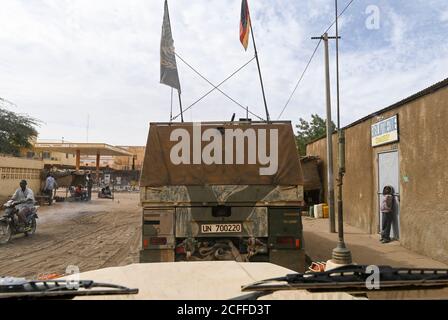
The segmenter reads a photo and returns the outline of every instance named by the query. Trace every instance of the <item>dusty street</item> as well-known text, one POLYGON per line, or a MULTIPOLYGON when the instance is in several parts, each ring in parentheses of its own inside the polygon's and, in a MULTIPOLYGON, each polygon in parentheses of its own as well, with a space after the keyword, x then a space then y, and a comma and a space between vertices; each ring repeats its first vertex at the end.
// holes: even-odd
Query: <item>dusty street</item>
POLYGON ((60 203, 53 206, 40 208, 37 232, 33 237, 26 238, 22 235, 15 236, 9 245, 0 246, 0 276, 6 276, 25 277, 30 279, 35 278, 42 274, 49 274, 54 273, 63 274, 69 265, 79 266, 81 272, 107 267, 122 266, 137 262, 140 248, 141 230, 141 211, 138 206, 139 194, 116 194, 116 200, 98 200, 94 194, 92 202, 87 204, 73 203, 60 203))

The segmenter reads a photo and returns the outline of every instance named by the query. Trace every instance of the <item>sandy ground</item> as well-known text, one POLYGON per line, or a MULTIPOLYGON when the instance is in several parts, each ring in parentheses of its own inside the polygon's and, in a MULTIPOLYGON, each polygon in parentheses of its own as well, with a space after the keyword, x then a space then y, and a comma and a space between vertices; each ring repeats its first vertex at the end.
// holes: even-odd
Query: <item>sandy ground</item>
POLYGON ((141 209, 138 205, 139 201, 139 194, 116 194, 116 200, 99 200, 94 198, 91 203, 60 203, 50 207, 46 206, 39 209, 39 216, 37 233, 31 237, 26 238, 22 235, 16 235, 9 244, 0 247, 0 276, 25 277, 29 279, 34 279, 43 274, 49 274, 53 273, 64 274, 68 265, 78 266, 81 272, 85 272, 101 268, 122 266, 138 262, 139 253, 141 242, 141 209))

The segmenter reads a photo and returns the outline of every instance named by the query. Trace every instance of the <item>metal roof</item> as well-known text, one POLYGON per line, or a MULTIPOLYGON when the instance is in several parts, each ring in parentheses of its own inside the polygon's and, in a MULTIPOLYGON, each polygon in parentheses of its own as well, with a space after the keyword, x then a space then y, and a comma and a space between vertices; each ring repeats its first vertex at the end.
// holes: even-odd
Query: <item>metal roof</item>
POLYGON ((33 148, 37 151, 44 151, 65 153, 72 154, 80 151, 81 155, 91 155, 91 156, 99 154, 103 156, 133 156, 133 154, 121 148, 102 143, 46 143, 36 142, 33 148))

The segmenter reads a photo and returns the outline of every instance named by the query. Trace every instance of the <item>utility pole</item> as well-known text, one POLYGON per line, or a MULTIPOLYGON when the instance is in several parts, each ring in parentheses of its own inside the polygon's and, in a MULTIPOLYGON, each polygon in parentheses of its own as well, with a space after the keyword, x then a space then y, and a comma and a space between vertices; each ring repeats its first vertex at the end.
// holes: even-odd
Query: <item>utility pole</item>
POLYGON ((333 131, 332 122, 331 97, 330 74, 329 51, 328 39, 336 39, 336 37, 329 37, 327 32, 323 36, 319 37, 312 37, 312 40, 323 40, 325 45, 325 68, 326 86, 326 90, 327 122, 327 151, 328 187, 327 198, 329 203, 330 227, 330 233, 336 233, 335 203, 334 188, 333 156, 333 131))
POLYGON ((338 0, 335 0, 336 24, 336 60, 337 82, 337 105, 338 139, 338 150, 339 154, 338 159, 338 177, 337 181, 338 187, 337 201, 338 209, 338 235, 339 239, 338 246, 333 250, 332 257, 333 262, 337 264, 344 265, 352 264, 352 256, 350 250, 347 249, 344 238, 343 200, 343 180, 345 172, 345 134, 341 127, 340 108, 340 88, 339 65, 339 23, 338 0))

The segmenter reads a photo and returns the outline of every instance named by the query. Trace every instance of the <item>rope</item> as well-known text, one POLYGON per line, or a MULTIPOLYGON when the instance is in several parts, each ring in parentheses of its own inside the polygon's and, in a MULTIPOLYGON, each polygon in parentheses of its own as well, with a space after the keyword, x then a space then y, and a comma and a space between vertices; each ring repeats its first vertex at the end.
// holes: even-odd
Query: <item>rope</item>
MULTIPOLYGON (((213 89, 209 91, 184 110, 184 112, 188 111, 212 93, 217 90, 238 106, 246 111, 248 109, 227 94, 220 89, 221 86, 236 75, 236 74, 242 70, 256 58, 254 57, 238 69, 218 85, 215 85, 204 76, 180 56, 177 54, 175 55, 186 65, 193 71, 213 87, 213 89)), ((266 121, 261 117, 254 113, 249 111, 249 113, 261 120, 266 121)), ((182 114, 179 114, 172 119, 175 120, 182 114)))

